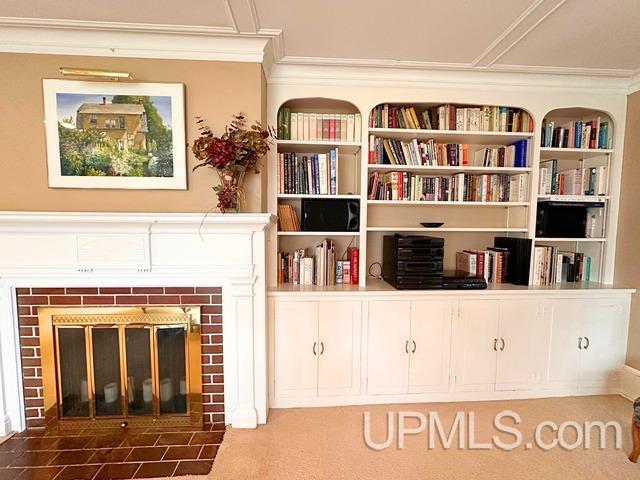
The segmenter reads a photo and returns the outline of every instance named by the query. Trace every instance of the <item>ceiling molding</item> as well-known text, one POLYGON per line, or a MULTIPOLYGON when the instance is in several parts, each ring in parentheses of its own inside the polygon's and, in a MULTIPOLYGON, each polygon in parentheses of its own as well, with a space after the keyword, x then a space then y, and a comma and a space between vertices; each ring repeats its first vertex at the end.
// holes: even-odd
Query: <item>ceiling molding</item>
POLYGON ((630 94, 640 91, 640 69, 639 69, 632 73, 632 74, 630 82, 628 92, 630 94))
POLYGON ((479 66, 488 67, 492 65, 518 43, 521 41, 543 21, 547 18, 560 6, 567 0, 536 0, 505 30, 471 63, 475 66, 479 66))
POLYGON ((579 90, 597 93, 607 92, 619 94, 628 92, 629 75, 597 75, 575 74, 571 75, 555 72, 533 74, 529 71, 517 72, 497 71, 481 68, 469 68, 465 70, 446 68, 433 69, 392 67, 381 68, 377 65, 349 65, 289 64, 277 63, 271 66, 267 79, 269 84, 292 85, 311 85, 372 86, 395 88, 409 87, 440 88, 450 88, 454 87, 467 88, 507 90, 543 90, 551 88, 566 90, 579 90))
POLYGON ((231 5, 230 0, 223 0, 223 2, 225 6, 226 13, 232 26, 234 33, 239 33, 240 30, 239 30, 237 22, 231 5))
POLYGON ((380 60, 371 59, 335 58, 311 57, 285 56, 275 62, 284 65, 355 67, 370 67, 394 69, 440 70, 451 71, 481 72, 541 74, 566 75, 579 76, 630 77, 635 71, 623 69, 610 69, 563 67, 545 66, 513 65, 500 64, 489 67, 478 66, 468 63, 458 63, 380 60))
POLYGON ((274 30, 265 30, 253 34, 245 33, 236 33, 232 28, 222 27, 166 25, 131 23, 29 19, 0 17, 0 51, 4 52, 132 57, 250 62, 262 62, 267 44, 280 31, 274 30))

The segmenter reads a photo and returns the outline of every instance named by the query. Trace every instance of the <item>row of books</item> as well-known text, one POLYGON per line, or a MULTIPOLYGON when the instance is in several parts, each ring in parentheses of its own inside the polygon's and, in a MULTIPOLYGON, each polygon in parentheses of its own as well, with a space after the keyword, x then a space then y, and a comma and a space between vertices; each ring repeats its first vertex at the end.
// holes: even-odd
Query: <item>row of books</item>
POLYGON ((278 118, 278 140, 327 141, 361 142, 362 119, 360 114, 341 114, 293 112, 287 106, 279 109, 278 118))
POLYGON ((608 169, 605 165, 594 167, 567 169, 569 170, 558 171, 558 163, 556 159, 541 162, 539 182, 539 194, 544 195, 586 195, 599 196, 607 194, 608 169))
POLYGON ((564 123, 560 126, 556 126, 556 121, 551 121, 543 120, 541 144, 542 147, 564 148, 601 149, 610 149, 612 144, 611 132, 608 121, 602 121, 600 117, 587 121, 575 121, 564 123))
POLYGON ((589 282, 591 279, 591 271, 592 261, 591 257, 579 252, 566 252, 560 251, 559 247, 551 246, 538 246, 534 248, 533 275, 533 285, 553 285, 566 282, 589 282))
POLYGON ((329 153, 311 154, 279 153, 278 170, 279 194, 300 194, 337 195, 338 177, 338 148, 331 149, 329 153))
POLYGON ((332 286, 339 284, 352 284, 357 285, 359 281, 359 251, 357 247, 348 248, 345 255, 346 259, 338 259, 335 243, 330 239, 325 239, 322 243, 314 248, 313 255, 309 255, 306 249, 297 249, 293 253, 283 252, 278 252, 278 283, 289 283, 303 285, 332 286))
POLYGON ((527 174, 507 175, 496 174, 472 175, 461 173, 451 176, 425 176, 408 172, 393 171, 384 173, 375 172, 369 177, 368 196, 369 200, 431 201, 470 202, 527 202, 528 178, 527 174))
POLYGON ((383 104, 374 108, 370 115, 369 126, 376 128, 387 128, 441 130, 476 131, 515 132, 533 132, 533 121, 529 113, 520 109, 498 106, 479 106, 467 107, 448 104, 420 109, 414 106, 403 106, 383 104))
POLYGON ((278 204, 278 231, 300 231, 300 224, 298 216, 296 211, 294 207, 290 205, 284 204, 278 204))
POLYGON ((443 143, 437 143, 432 139, 424 141, 414 139, 408 142, 370 135, 368 164, 418 165, 435 166, 466 166, 471 165, 489 167, 527 167, 528 141, 522 140, 508 146, 483 148, 473 152, 473 159, 470 163, 469 145, 465 144, 443 143))
POLYGON ((505 248, 489 247, 485 250, 466 250, 456 253, 456 271, 461 274, 473 277, 484 278, 489 283, 504 283, 508 282, 507 269, 509 251, 505 248))

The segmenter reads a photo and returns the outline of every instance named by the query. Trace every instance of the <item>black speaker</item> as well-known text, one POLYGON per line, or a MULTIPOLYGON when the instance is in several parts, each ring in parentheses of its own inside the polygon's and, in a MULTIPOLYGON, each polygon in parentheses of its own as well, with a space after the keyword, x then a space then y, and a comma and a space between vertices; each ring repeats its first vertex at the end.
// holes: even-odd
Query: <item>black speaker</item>
POLYGON ((302 231, 328 231, 343 232, 341 231, 355 232, 359 231, 359 200, 333 199, 302 199, 301 204, 301 211, 302 215, 301 228, 302 231))

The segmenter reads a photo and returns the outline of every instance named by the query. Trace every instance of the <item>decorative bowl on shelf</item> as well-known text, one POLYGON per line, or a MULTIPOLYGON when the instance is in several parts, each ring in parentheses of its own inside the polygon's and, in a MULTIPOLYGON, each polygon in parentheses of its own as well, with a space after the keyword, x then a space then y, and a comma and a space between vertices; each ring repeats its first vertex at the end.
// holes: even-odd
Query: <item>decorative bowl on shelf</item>
POLYGON ((421 225, 426 228, 437 228, 442 226, 443 224, 444 226, 444 222, 420 222, 421 225))

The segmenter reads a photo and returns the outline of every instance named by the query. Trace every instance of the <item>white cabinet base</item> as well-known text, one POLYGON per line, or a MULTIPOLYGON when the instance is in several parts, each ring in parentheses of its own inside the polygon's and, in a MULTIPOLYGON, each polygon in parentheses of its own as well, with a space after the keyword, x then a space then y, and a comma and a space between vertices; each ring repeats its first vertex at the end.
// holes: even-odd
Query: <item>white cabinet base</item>
POLYGON ((272 295, 269 304, 270 408, 276 408, 467 401, 480 401, 613 394, 620 394, 619 374, 624 365, 631 291, 602 290, 597 293, 567 290, 564 296, 556 290, 547 294, 533 289, 530 294, 506 295, 486 291, 482 296, 461 294, 457 297, 419 292, 394 296, 387 294, 298 294, 295 298, 272 295), (337 349, 330 354, 325 343, 325 357, 308 352, 316 340, 320 349, 325 340, 337 349), (578 350, 579 336, 590 338, 590 348, 578 350), (302 340, 306 344, 303 349, 296 343, 302 340))

